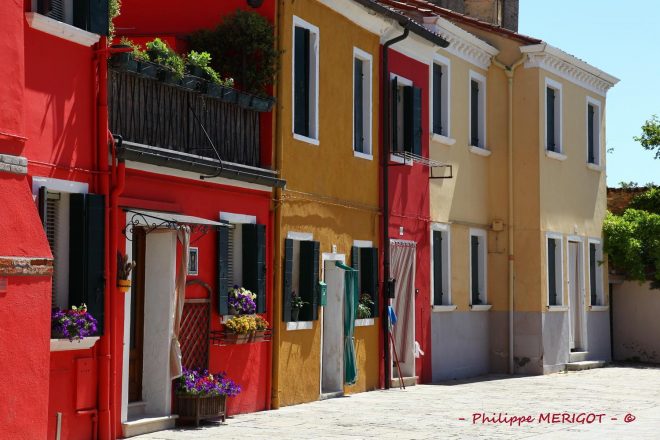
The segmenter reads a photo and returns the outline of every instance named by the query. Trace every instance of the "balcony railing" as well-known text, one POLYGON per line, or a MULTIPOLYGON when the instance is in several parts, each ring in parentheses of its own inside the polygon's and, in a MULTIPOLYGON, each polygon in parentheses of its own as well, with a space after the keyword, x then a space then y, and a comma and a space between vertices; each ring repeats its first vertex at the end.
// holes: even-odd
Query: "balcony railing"
POLYGON ((259 113, 194 91, 128 72, 109 69, 109 115, 111 132, 122 135, 124 142, 165 149, 175 152, 190 154, 214 160, 219 158, 211 144, 216 148, 221 160, 237 164, 260 168, 260 146, 259 113))

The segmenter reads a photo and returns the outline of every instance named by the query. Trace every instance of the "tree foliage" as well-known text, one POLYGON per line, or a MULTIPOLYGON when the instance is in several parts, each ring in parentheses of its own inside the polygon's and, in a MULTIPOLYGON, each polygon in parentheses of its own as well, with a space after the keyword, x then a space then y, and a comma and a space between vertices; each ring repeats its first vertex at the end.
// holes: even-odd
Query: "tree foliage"
POLYGON ((642 135, 638 137, 634 137, 634 140, 640 143, 645 150, 655 151, 655 159, 660 159, 660 119, 654 114, 651 119, 647 120, 641 128, 642 130, 642 135))

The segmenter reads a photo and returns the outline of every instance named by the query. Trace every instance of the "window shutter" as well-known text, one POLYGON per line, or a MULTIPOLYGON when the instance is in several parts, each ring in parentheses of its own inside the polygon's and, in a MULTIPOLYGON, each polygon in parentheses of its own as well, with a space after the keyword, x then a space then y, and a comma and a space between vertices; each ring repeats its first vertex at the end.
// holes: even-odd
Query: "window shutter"
POLYGON ((588 163, 595 163, 595 159, 594 132, 594 108, 592 105, 588 105, 588 115, 587 119, 588 125, 588 163))
POLYGON ((106 36, 109 36, 109 0, 87 0, 89 3, 89 26, 87 30, 93 33, 106 36))
POLYGON ((557 297, 556 274, 556 240, 549 237, 547 247, 548 245, 548 270, 549 300, 549 305, 553 306, 557 304, 557 297))
POLYGON ((391 94, 391 120, 392 128, 391 147, 391 151, 396 152, 400 151, 400 147, 398 140, 398 133, 399 129, 398 124, 398 98, 399 100, 398 91, 398 82, 396 77, 391 80, 392 87, 391 94))
POLYGON ((597 291, 596 262, 596 243, 589 243, 589 258, 590 280, 591 305, 598 305, 597 291))
POLYGON ((229 287, 228 268, 231 257, 229 253, 229 224, 226 226, 222 226, 217 229, 218 235, 217 239, 218 243, 218 257, 217 261, 218 267, 218 313, 221 315, 228 315, 228 301, 229 287))
POLYGON ((364 110, 363 93, 363 61, 355 57, 354 62, 354 149, 358 152, 364 152, 364 127, 363 114, 364 110))
POLYGON ((266 250, 265 225, 257 224, 243 224, 242 228, 243 250, 242 256, 243 270, 243 286, 257 295, 256 301, 257 309, 257 313, 264 313, 266 310, 266 269, 265 254, 266 250))
POLYGON ((435 230, 433 232, 433 279, 434 305, 443 305, 443 276, 442 269, 443 265, 442 258, 442 232, 435 230))
POLYGON ((69 270, 73 276, 69 276, 69 305, 78 305, 85 303, 90 314, 95 317, 98 322, 98 334, 103 334, 105 275, 104 271, 105 241, 105 203, 104 196, 95 194, 70 194, 70 215, 69 270))
POLYGON ((38 0, 37 3, 37 12, 43 15, 47 15, 53 9, 51 0, 38 0))
POLYGON ((282 293, 283 303, 282 318, 284 322, 291 322, 291 307, 293 263, 293 239, 285 239, 284 248, 284 258, 283 289, 282 293))
POLYGON ((300 290, 299 295, 307 302, 301 310, 300 315, 303 320, 316 320, 318 317, 318 297, 317 292, 319 264, 319 242, 315 241, 300 241, 300 274, 299 285, 300 290))
POLYGON ((433 66, 433 132, 441 135, 443 134, 442 121, 442 77, 443 75, 442 66, 434 63, 433 66))
POLYGON ((471 80, 471 97, 470 95, 471 103, 471 132, 470 137, 471 141, 471 145, 476 146, 480 146, 479 139, 479 84, 476 80, 471 80))
POLYGON ((359 294, 368 293, 374 303, 371 307, 372 317, 377 317, 379 313, 378 274, 378 248, 359 248, 360 254, 360 262, 361 266, 359 275, 361 280, 362 290, 359 294))
POLYGON ((48 192, 47 187, 43 186, 39 188, 38 197, 38 210, 53 257, 53 271, 51 283, 51 308, 57 308, 57 270, 58 260, 56 257, 57 248, 56 244, 57 236, 56 232, 57 230, 57 201, 48 201, 48 192))
POLYGON ((546 113, 547 129, 547 149, 550 151, 556 151, 555 144, 555 93, 554 89, 548 87, 547 89, 546 105, 547 103, 546 113))
POLYGON ((414 109, 413 111, 414 104, 413 95, 414 95, 412 86, 404 86, 403 103, 403 117, 404 141, 403 150, 412 153, 414 149, 414 109))
POLYGON ((412 125, 413 135, 412 152, 420 157, 422 153, 422 90, 419 88, 413 87, 412 104, 412 125))
POLYGON ((352 246, 351 249, 351 267, 355 269, 360 270, 359 263, 360 248, 356 246, 352 246))
MULTIPOLYGON (((46 230, 48 222, 47 209, 48 204, 47 195, 48 191, 46 187, 44 186, 39 188, 38 195, 38 209, 41 220, 45 230, 46 230)), ((51 251, 53 250, 51 244, 51 251)))
POLYGON ((479 236, 471 236, 471 270, 472 292, 472 304, 475 305, 481 304, 479 285, 479 236))
POLYGON ((294 132, 301 135, 306 136, 310 135, 309 119, 310 99, 310 30, 299 27, 295 27, 294 39, 295 37, 294 70, 294 132))

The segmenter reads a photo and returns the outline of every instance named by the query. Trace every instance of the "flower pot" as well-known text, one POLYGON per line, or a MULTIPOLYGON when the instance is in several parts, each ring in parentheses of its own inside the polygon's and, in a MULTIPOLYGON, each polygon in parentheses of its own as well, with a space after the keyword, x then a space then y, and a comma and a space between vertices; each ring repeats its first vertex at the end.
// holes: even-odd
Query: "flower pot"
MULTIPOLYGON (((138 68, 138 62, 135 60, 130 52, 123 52, 119 53, 115 53, 111 56, 110 61, 110 66, 120 70, 132 72, 136 72, 138 68)), ((129 48, 129 46, 125 45, 116 45, 115 48, 129 48)))
POLYGON ((123 292, 127 292, 130 290, 131 286, 131 280, 130 280, 121 279, 117 281, 117 286, 119 291, 123 292))
POLYGON ((180 81, 181 86, 188 89, 193 90, 197 90, 198 86, 202 82, 201 78, 191 75, 185 75, 180 81))
POLYGON ((271 110, 274 104, 274 98, 265 98, 254 96, 250 105, 250 109, 254 110, 258 112, 267 112, 271 110))
POLYGON ((208 96, 219 99, 225 102, 232 103, 236 103, 237 93, 235 89, 226 87, 212 82, 206 83, 206 88, 205 92, 208 96))
POLYGON ((260 342, 265 340, 265 330, 256 330, 253 334, 252 338, 252 342, 260 342))
POLYGON ((187 67, 190 73, 190 74, 196 76, 196 77, 208 80, 208 76, 204 70, 204 69, 198 66, 193 66, 191 65, 187 67))
POLYGON ((163 82, 167 84, 179 86, 181 82, 181 77, 175 72, 169 69, 165 68, 158 73, 158 79, 163 82))
POLYGON ((251 104, 254 97, 253 95, 248 94, 244 92, 237 92, 238 96, 237 101, 238 106, 247 109, 251 109, 251 104))
POLYGON ((293 322, 297 322, 299 320, 299 316, 300 308, 292 308, 291 313, 291 318, 293 322))
POLYGON ((248 334, 240 334, 232 332, 227 331, 224 338, 226 343, 229 344, 244 344, 248 342, 249 342, 250 335, 248 334))
POLYGON ((159 73, 163 68, 157 64, 146 61, 138 61, 138 66, 137 73, 145 77, 152 78, 157 78, 159 73))
POLYGON ((208 419, 219 418, 224 422, 226 415, 226 395, 218 396, 178 395, 175 395, 176 411, 179 417, 177 421, 184 422, 194 422, 197 427, 200 421, 208 419))

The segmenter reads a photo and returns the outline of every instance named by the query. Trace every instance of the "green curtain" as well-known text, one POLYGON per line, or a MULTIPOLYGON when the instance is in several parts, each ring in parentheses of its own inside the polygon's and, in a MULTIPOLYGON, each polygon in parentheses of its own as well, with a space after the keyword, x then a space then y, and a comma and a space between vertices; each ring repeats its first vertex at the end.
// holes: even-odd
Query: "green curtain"
POLYGON ((354 338, 355 321, 357 313, 357 307, 359 299, 358 294, 358 270, 348 266, 340 262, 336 262, 336 266, 345 271, 345 299, 344 303, 345 307, 344 314, 344 383, 350 385, 354 384, 357 380, 358 376, 356 361, 354 338))

